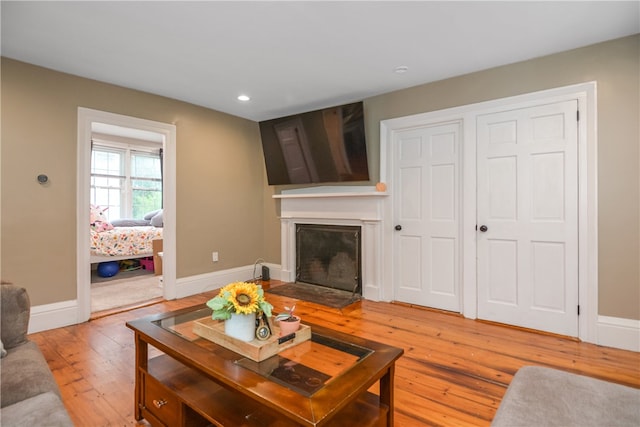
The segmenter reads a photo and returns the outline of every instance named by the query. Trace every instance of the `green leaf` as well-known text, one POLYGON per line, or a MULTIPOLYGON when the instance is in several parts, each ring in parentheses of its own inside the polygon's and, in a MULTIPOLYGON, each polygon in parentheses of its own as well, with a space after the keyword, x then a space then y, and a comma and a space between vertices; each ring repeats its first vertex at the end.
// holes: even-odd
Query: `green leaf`
POLYGON ((214 312, 220 310, 224 309, 228 302, 224 300, 225 299, 219 297, 215 297, 207 302, 206 305, 214 311, 214 312))
POLYGON ((260 305, 260 309, 264 312, 267 317, 271 317, 272 315, 273 306, 269 303, 267 301, 263 301, 258 305, 260 305))
POLYGON ((230 313, 227 311, 214 311, 212 315, 212 319, 217 320, 227 320, 231 318, 231 313, 230 313))
POLYGON ((279 313, 275 318, 276 321, 279 321, 288 319, 293 316, 290 315, 292 314, 286 313, 279 313))

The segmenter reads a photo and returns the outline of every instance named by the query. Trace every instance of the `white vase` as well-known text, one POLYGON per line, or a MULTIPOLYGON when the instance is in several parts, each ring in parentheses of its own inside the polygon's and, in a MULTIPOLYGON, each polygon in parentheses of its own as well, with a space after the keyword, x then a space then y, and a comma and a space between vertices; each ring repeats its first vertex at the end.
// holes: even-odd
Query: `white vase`
POLYGON ((231 318, 225 321, 225 334, 231 337, 247 342, 252 341, 255 337, 255 332, 256 328, 255 323, 255 313, 247 314, 240 314, 232 313, 231 318))

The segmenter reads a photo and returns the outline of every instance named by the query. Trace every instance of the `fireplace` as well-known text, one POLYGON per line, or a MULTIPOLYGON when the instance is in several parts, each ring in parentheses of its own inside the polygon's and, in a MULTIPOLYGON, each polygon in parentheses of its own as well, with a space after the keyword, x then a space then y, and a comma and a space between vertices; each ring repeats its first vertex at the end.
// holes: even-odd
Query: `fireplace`
POLYGON ((296 282, 304 283, 342 290, 357 294, 362 294, 361 277, 361 226, 330 225, 320 224, 296 224, 296 282))
MULTIPOLYGON (((299 226, 304 225, 319 226, 317 225, 330 226, 338 229, 352 226, 358 229, 359 244, 355 245, 358 250, 358 266, 353 268, 357 270, 358 282, 357 291, 363 298, 376 301, 385 299, 382 286, 383 268, 383 233, 381 225, 383 216, 383 203, 386 193, 378 192, 372 187, 343 187, 321 187, 287 190, 273 197, 281 200, 281 238, 282 250, 280 279, 289 282, 298 280, 300 261, 296 250, 298 237, 297 232, 299 226)), ((354 281, 345 281, 345 287, 352 293, 354 281)), ((345 262, 347 258, 341 255, 345 262)), ((350 275, 344 273, 345 278, 350 275)))

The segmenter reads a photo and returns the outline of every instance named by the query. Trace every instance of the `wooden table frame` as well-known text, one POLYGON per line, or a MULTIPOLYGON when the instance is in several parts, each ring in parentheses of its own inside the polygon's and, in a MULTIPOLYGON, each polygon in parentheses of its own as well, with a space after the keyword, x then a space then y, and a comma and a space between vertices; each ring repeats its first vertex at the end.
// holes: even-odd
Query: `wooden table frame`
POLYGON ((227 399, 226 406, 233 405, 233 401, 240 399, 244 408, 278 420, 274 425, 300 426, 349 425, 355 421, 366 420, 366 408, 374 407, 369 425, 393 426, 394 400, 394 363, 403 353, 402 349, 346 334, 316 325, 310 325, 313 333, 372 350, 370 354, 333 379, 310 397, 304 396, 233 362, 243 356, 202 338, 196 343, 179 336, 159 326, 156 321, 190 312, 203 307, 199 306, 173 312, 150 316, 127 322, 127 326, 135 332, 136 364, 135 387, 135 420, 152 419, 161 425, 164 421, 154 419, 153 409, 149 407, 146 385, 150 380, 164 382, 168 392, 175 393, 182 406, 180 417, 182 424, 194 424, 192 419, 187 422, 188 417, 202 417, 215 425, 227 425, 220 419, 241 414, 220 414, 224 409, 224 404, 208 413, 206 408, 218 401, 227 399), (149 344, 164 353, 167 363, 175 363, 185 368, 183 376, 173 383, 150 371, 149 344), (175 382, 187 382, 187 377, 197 382, 200 391, 208 387, 217 395, 203 405, 202 395, 196 398, 188 394, 189 387, 176 386, 175 382), (366 391, 379 381, 379 396, 366 391))

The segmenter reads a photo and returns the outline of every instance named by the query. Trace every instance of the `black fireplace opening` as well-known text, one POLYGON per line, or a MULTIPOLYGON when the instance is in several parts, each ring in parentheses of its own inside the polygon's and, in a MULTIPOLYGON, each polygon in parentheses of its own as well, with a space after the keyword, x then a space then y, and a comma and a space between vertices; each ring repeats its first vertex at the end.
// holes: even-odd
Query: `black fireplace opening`
POLYGON ((296 224, 296 282, 322 286, 329 288, 347 291, 356 294, 362 295, 361 272, 361 226, 355 226, 308 224, 296 224))

